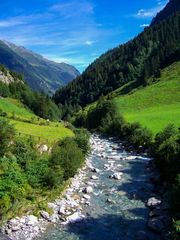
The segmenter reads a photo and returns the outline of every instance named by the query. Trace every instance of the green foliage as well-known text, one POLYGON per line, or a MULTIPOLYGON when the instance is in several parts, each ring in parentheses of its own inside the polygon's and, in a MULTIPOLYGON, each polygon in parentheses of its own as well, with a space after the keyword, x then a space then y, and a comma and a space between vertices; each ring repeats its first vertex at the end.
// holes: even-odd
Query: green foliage
POLYGON ((151 145, 153 137, 153 135, 151 131, 146 128, 138 127, 140 128, 135 128, 133 132, 132 131, 132 135, 130 135, 130 142, 133 146, 137 148, 141 146, 142 147, 147 148, 151 145))
POLYGON ((0 136, 3 141, 1 142, 0 170, 0 219, 8 215, 14 208, 16 211, 18 206, 27 201, 30 208, 35 201, 38 202, 38 197, 41 199, 46 197, 47 192, 50 196, 52 192, 62 188, 64 181, 75 175, 79 167, 84 163, 85 155, 89 149, 89 133, 84 129, 76 130, 76 137, 63 139, 54 146, 51 154, 48 153, 40 154, 37 149, 37 145, 32 139, 30 140, 20 138, 20 139, 15 136, 13 127, 6 121, 0 119, 0 136), (11 140, 11 144, 9 144, 11 140))
POLYGON ((26 165, 30 163, 29 162, 33 159, 36 159, 37 155, 36 151, 35 150, 29 142, 28 142, 24 139, 17 139, 14 144, 13 146, 13 150, 12 152, 16 157, 18 163, 22 168, 26 169, 26 165))
POLYGON ((14 128, 10 125, 8 121, 1 119, 0 120, 0 155, 1 157, 11 149, 11 143, 13 140, 15 136, 15 132, 14 128))
POLYGON ((171 204, 172 216, 175 221, 173 227, 173 231, 172 235, 173 239, 178 239, 179 232, 180 228, 179 229, 180 209, 180 201, 179 203, 180 195, 180 157, 179 159, 180 153, 180 136, 179 132, 176 127, 172 125, 168 125, 164 130, 156 135, 154 144, 152 150, 152 155, 155 159, 155 163, 159 169, 162 179, 168 183, 170 194, 171 192, 171 204))
POLYGON ((90 147, 89 142, 90 135, 88 131, 86 129, 82 128, 81 129, 77 129, 73 132, 75 132, 75 139, 74 139, 78 146, 82 151, 85 155, 90 151, 90 147))
POLYGON ((89 129, 96 129, 102 125, 103 125, 104 127, 105 121, 106 123, 108 118, 110 122, 112 118, 113 118, 116 113, 116 109, 114 104, 112 101, 108 101, 104 99, 100 99, 97 104, 95 108, 93 106, 92 109, 89 109, 87 116, 86 124, 89 129))
POLYGON ((2 215, 6 213, 10 208, 14 202, 19 201, 24 197, 25 197, 28 192, 29 187, 26 180, 25 175, 18 164, 15 157, 5 157, 0 159, 0 167, 1 171, 0 176, 0 215, 2 215))
POLYGON ((175 178, 180 171, 180 162, 179 158, 180 154, 180 142, 178 130, 172 125, 168 125, 163 131, 156 135, 155 139, 153 155, 155 158, 156 163, 159 168, 163 178, 169 182, 173 182, 175 178))
POLYGON ((84 161, 84 155, 82 151, 78 146, 74 139, 70 138, 67 138, 61 141, 53 148, 51 157, 50 162, 50 166, 52 166, 55 174, 60 171, 59 170, 59 169, 63 169, 64 171, 64 179, 66 180, 71 177, 73 177, 76 173, 79 167, 81 167, 84 161))

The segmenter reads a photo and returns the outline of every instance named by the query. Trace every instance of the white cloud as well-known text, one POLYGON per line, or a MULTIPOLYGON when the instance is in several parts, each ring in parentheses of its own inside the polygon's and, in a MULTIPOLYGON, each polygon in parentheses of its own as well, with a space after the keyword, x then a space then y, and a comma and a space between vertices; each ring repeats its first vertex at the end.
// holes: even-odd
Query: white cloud
POLYGON ((87 40, 87 42, 86 40, 84 44, 90 46, 94 44, 96 42, 94 41, 87 40))
POLYGON ((23 22, 19 20, 9 19, 7 20, 0 20, 0 28, 3 28, 16 26, 22 24, 23 22))
POLYGON ((157 0, 157 6, 154 7, 149 9, 142 9, 138 10, 138 12, 137 13, 133 15, 135 18, 150 18, 155 17, 157 13, 161 11, 165 6, 167 2, 167 0, 157 0))
POLYGON ((140 27, 143 28, 148 27, 150 25, 148 24, 141 24, 140 27))

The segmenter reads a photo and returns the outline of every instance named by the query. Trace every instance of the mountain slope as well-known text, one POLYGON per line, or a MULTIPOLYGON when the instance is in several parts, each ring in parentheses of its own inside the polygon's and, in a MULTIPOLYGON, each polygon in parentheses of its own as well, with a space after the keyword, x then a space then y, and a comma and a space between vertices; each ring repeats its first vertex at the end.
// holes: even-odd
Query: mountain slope
POLYGON ((171 65, 162 71, 162 75, 157 81, 157 82, 147 87, 134 90, 132 93, 121 95, 122 89, 115 91, 112 95, 117 106, 119 113, 122 113, 129 122, 139 122, 150 129, 155 133, 161 130, 168 124, 172 123, 179 127, 180 125, 180 94, 179 96, 180 88, 179 80, 180 72, 180 61, 171 65))
POLYGON ((57 104, 58 103, 69 105, 79 105, 84 106, 97 100, 101 95, 105 95, 131 81, 134 81, 132 88, 137 86, 150 84, 149 80, 151 76, 159 76, 160 70, 172 63, 180 59, 180 12, 178 11, 165 19, 159 23, 147 28, 135 38, 127 43, 116 48, 106 53, 90 65, 83 74, 65 87, 56 92, 54 98, 57 104))
POLYGON ((23 47, 20 47, 8 42, 4 41, 0 41, 0 63, 5 65, 8 68, 12 70, 24 74, 25 79, 28 83, 34 90, 41 91, 51 94, 61 86, 65 85, 79 75, 79 73, 74 67, 64 63, 57 63, 48 60, 39 55, 28 50, 23 47))
POLYGON ((152 26, 158 23, 171 15, 176 12, 180 10, 180 1, 178 0, 170 0, 169 2, 163 10, 159 12, 155 18, 153 20, 151 24, 151 26, 152 26))

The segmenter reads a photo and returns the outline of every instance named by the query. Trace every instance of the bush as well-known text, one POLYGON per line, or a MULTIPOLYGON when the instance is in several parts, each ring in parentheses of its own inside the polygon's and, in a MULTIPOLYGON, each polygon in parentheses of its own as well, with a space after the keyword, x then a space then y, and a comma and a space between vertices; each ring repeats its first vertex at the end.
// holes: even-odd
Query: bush
POLYGON ((28 163, 28 162, 32 161, 32 160, 37 158, 37 152, 33 147, 33 143, 27 142, 27 141, 23 139, 17 139, 14 144, 12 153, 16 156, 17 162, 22 166, 20 167, 26 168, 26 166, 28 163))
POLYGON ((44 156, 42 157, 28 162, 26 172, 27 170, 27 178, 30 185, 35 188, 39 188, 44 187, 48 188, 55 187, 61 184, 62 184, 63 173, 62 169, 59 168, 55 173, 49 165, 49 159, 44 156))
POLYGON ((14 139, 15 135, 15 131, 12 125, 10 125, 8 121, 3 119, 0 119, 0 155, 1 157, 11 149, 12 145, 13 144, 11 144, 14 139))
POLYGON ((28 194, 29 188, 28 184, 27 183, 25 174, 23 172, 17 163, 16 158, 14 157, 5 157, 0 159, 0 167, 1 171, 0 178, 0 214, 5 214, 15 202, 20 201, 28 194))
POLYGON ((156 164, 158 167, 164 180, 168 181, 173 182, 177 175, 180 171, 180 161, 179 157, 180 153, 180 141, 178 132, 176 128, 172 125, 168 125, 163 131, 156 135, 152 154, 155 159, 156 164))
POLYGON ((111 121, 116 114, 116 109, 115 104, 111 101, 102 99, 101 98, 94 109, 94 107, 90 109, 89 110, 87 115, 87 119, 86 124, 89 129, 96 129, 100 127, 104 127, 105 121, 111 121))
POLYGON ((54 170, 55 174, 56 173, 60 170, 58 169, 61 168, 64 170, 64 179, 66 180, 72 177, 76 174, 79 167, 81 167, 84 161, 84 155, 82 151, 78 146, 74 139, 70 138, 67 138, 61 141, 53 148, 52 153, 50 160, 50 165, 54 170))
POLYGON ((90 149, 89 140, 90 136, 89 132, 85 129, 77 129, 73 132, 75 132, 75 141, 80 149, 81 149, 84 154, 87 154, 88 153, 90 149))
POLYGON ((130 142, 135 148, 139 148, 140 146, 146 149, 147 148, 151 145, 153 136, 152 132, 146 128, 139 127, 134 129, 133 128, 132 134, 129 138, 130 142))

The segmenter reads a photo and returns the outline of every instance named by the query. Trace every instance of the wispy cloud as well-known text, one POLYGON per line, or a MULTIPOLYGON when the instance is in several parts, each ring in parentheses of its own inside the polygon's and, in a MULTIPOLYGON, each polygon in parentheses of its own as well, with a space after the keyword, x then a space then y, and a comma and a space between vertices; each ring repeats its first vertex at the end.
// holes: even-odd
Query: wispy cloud
POLYGON ((22 24, 23 22, 19 20, 11 19, 7 19, 9 20, 0 20, 0 28, 3 28, 16 26, 22 24))
POLYGON ((148 24, 141 24, 140 27, 143 28, 148 27, 150 25, 148 24))
POLYGON ((87 40, 87 42, 86 40, 84 44, 90 46, 94 44, 96 42, 94 41, 87 40))
POLYGON ((60 14, 66 17, 67 18, 73 17, 79 15, 83 13, 89 14, 93 14, 94 12, 94 6, 90 2, 79 0, 78 2, 76 1, 72 1, 64 3, 56 4, 50 7, 49 10, 52 11, 58 12, 60 14))
POLYGON ((164 8, 167 2, 167 0, 157 0, 157 5, 155 7, 148 9, 139 9, 137 13, 133 15, 133 17, 138 18, 143 18, 141 19, 147 18, 151 18, 153 17, 160 11, 164 8))

